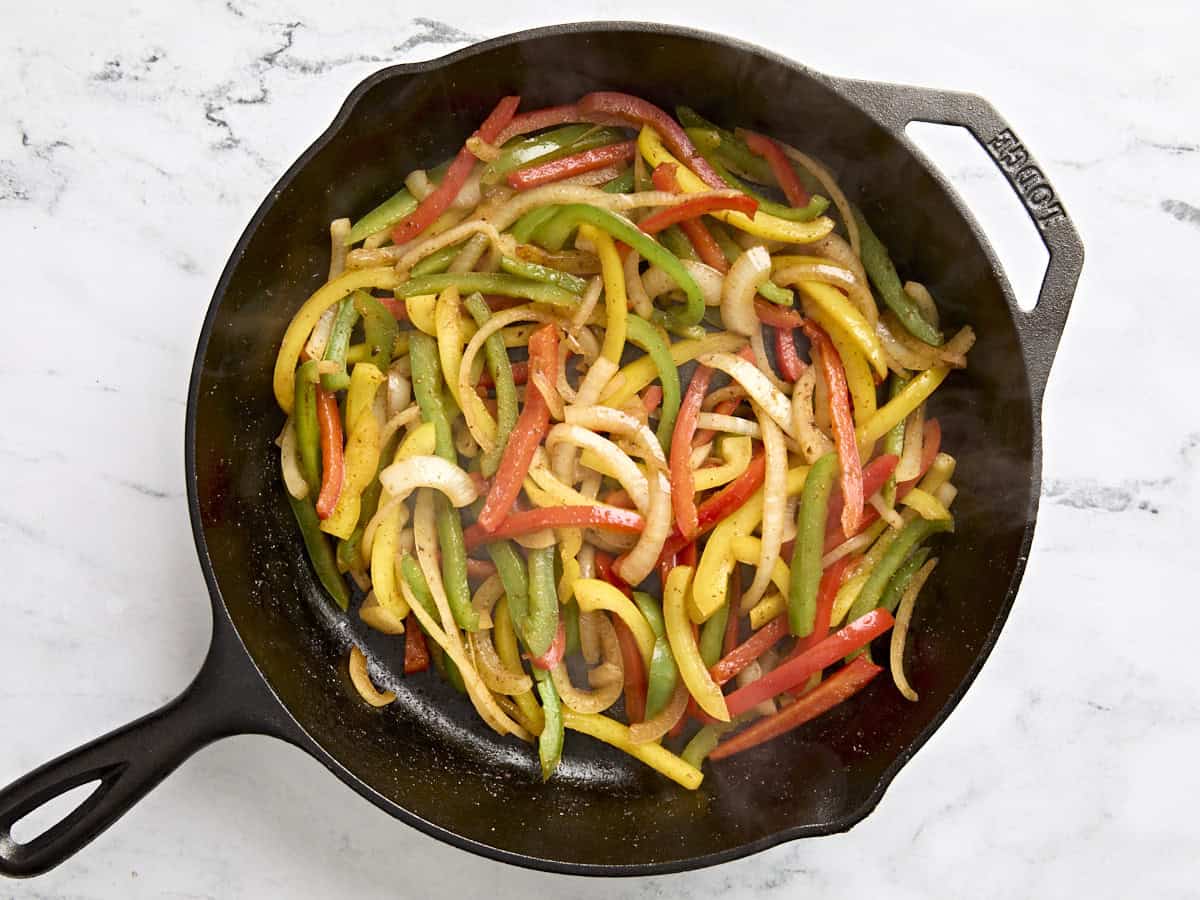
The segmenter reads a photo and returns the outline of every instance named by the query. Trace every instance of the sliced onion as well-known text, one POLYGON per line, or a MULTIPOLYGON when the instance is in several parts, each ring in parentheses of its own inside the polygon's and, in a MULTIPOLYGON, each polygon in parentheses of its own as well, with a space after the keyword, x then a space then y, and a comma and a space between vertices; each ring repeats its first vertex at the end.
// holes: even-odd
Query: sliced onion
POLYGON ((394 262, 400 272, 407 271, 423 259, 442 249, 459 243, 477 234, 485 235, 490 243, 500 248, 504 252, 515 250, 515 241, 510 235, 500 235, 499 230, 487 222, 476 219, 471 219, 438 234, 423 239, 419 239, 401 248, 402 252, 395 256, 394 262))
POLYGON ((633 548, 613 565, 614 571, 630 585, 638 585, 653 572, 673 524, 673 510, 670 491, 670 481, 661 469, 652 473, 648 480, 650 497, 648 509, 645 513, 645 525, 633 548))
POLYGON ((689 464, 693 471, 700 469, 709 458, 711 456, 714 445, 714 441, 709 441, 693 449, 689 460, 689 464))
POLYGON ((516 248, 517 257, 523 260, 535 263, 578 276, 592 276, 601 273, 601 264, 595 254, 575 250, 549 251, 534 244, 518 244, 516 248))
POLYGON ((567 184, 583 186, 595 186, 602 185, 621 175, 622 167, 615 164, 611 164, 600 169, 580 173, 560 180, 557 184, 567 184))
POLYGON ((653 313, 653 307, 652 302, 645 289, 640 271, 640 255, 635 251, 631 251, 626 256, 623 263, 624 278, 629 300, 637 314, 648 321, 652 321, 653 313))
POLYGON ((542 396, 554 420, 562 421, 564 417, 564 407, 563 400, 557 389, 542 372, 532 372, 529 378, 529 382, 542 396))
MULTIPOLYGON (((764 673, 764 666, 760 658, 753 661, 734 677, 738 687, 744 687, 760 679, 764 673)), ((751 711, 753 715, 763 717, 773 715, 778 711, 775 701, 771 699, 767 699, 753 707, 751 711)))
POLYGON ((498 159, 502 152, 499 147, 489 143, 478 135, 473 135, 466 140, 465 145, 466 149, 479 160, 486 162, 493 162, 498 159))
POLYGON ((464 273, 473 271, 491 245, 491 238, 487 234, 477 233, 468 238, 448 267, 447 271, 451 273, 464 273))
POLYGON ((369 627, 386 635, 398 635, 404 633, 405 629, 403 620, 399 618, 390 610, 380 604, 375 594, 372 590, 367 595, 359 610, 359 618, 369 627))
POLYGON ((330 222, 331 256, 328 279, 331 281, 343 273, 347 254, 347 249, 345 241, 351 230, 351 221, 347 218, 340 218, 330 222))
MULTIPOLYGON (((595 665, 600 661, 601 653, 598 619, 603 613, 597 612, 581 612, 579 614, 580 648, 586 662, 590 665, 595 665)), ((581 575, 581 577, 594 577, 594 565, 592 575, 581 575)), ((594 548, 590 548, 593 561, 594 559, 594 548)), ((584 549, 588 549, 591 545, 585 544, 584 549)), ((583 568, 581 564, 581 573, 583 568)))
POLYGON ((747 360, 729 353, 710 353, 702 355, 698 358, 700 364, 723 371, 744 388, 748 396, 756 403, 790 436, 795 437, 792 421, 791 405, 788 398, 771 384, 767 377, 752 363, 747 360))
POLYGON ((902 596, 897 612, 891 638, 889 660, 894 682, 901 694, 910 701, 915 702, 919 699, 917 693, 910 685, 905 675, 903 661, 907 636, 916 600, 926 581, 938 563, 938 559, 934 558, 927 561, 913 576, 902 596))
POLYGON ((632 438, 642 450, 646 459, 657 463, 659 467, 665 469, 667 465, 665 454, 656 436, 646 424, 619 410, 604 406, 583 407, 575 405, 566 410, 566 422, 594 430, 604 431, 614 434, 632 438))
POLYGON ((873 329, 878 319, 878 309, 865 280, 860 281, 851 269, 830 263, 817 262, 791 265, 780 269, 774 274, 779 285, 788 285, 806 281, 824 283, 843 289, 847 294, 850 301, 867 320, 873 329))
POLYGON ((396 693, 389 691, 377 691, 369 676, 366 657, 357 646, 352 646, 349 661, 349 674, 354 687, 365 702, 374 707, 379 708, 389 705, 396 700, 396 693))
POLYGON ((823 568, 827 568, 835 562, 849 555, 865 549, 875 541, 877 534, 868 530, 848 539, 831 550, 822 557, 821 563, 823 568))
POLYGON ((441 457, 430 455, 426 456, 413 456, 390 465, 378 473, 381 483, 390 496, 402 500, 419 487, 434 488, 444 493, 454 507, 460 508, 473 503, 478 497, 477 485, 466 471, 441 457))
POLYGON ((894 507, 889 507, 883 500, 882 496, 878 492, 867 499, 867 502, 877 511, 881 519, 890 526, 898 529, 903 527, 904 522, 901 516, 894 507))
POLYGON ((552 529, 547 528, 515 536, 512 539, 521 546, 527 549, 544 549, 555 546, 557 542, 555 534, 552 529))
POLYGON ((784 153, 805 168, 822 186, 836 206, 846 229, 850 244, 855 256, 861 256, 860 238, 856 221, 846 197, 829 171, 813 158, 786 144, 781 144, 784 153))
POLYGON ((562 701, 569 708, 578 713, 599 713, 613 705, 622 692, 623 664, 619 645, 613 625, 604 614, 592 614, 592 621, 598 634, 603 662, 613 667, 622 675, 601 687, 597 687, 590 691, 576 688, 571 680, 564 663, 560 662, 550 673, 562 701))
POLYGON ((740 384, 732 383, 709 393, 704 399, 702 406, 703 411, 710 411, 715 407, 726 401, 736 399, 744 399, 746 395, 745 391, 740 384))
POLYGON ((402 517, 401 526, 407 522, 409 515, 408 507, 404 505, 402 498, 383 498, 376 512, 368 522, 364 529, 361 544, 361 552, 364 565, 369 565, 375 536, 380 526, 388 516, 396 513, 398 508, 402 517))
MULTIPOLYGON (((479 631, 468 633, 468 644, 484 684, 491 690, 504 695, 519 695, 532 688, 532 681, 526 673, 512 671, 505 667, 494 646, 489 627, 482 627, 479 631)), ((485 615, 490 626, 492 608, 504 591, 497 574, 488 578, 477 590, 473 598, 473 605, 481 615, 481 620, 485 615)))
POLYGON ((765 456, 765 468, 763 509, 760 556, 753 581, 743 595, 743 604, 752 605, 762 597, 769 584, 782 545, 783 521, 787 498, 787 450, 783 440, 783 434, 771 417, 756 404, 755 413, 760 425, 765 456))
POLYGON ((750 335, 750 343, 756 364, 761 372, 765 375, 770 383, 782 394, 789 395, 792 389, 790 385, 784 382, 775 374, 766 351, 761 326, 750 335))
POLYGON ((420 419, 420 407, 416 404, 412 404, 407 408, 395 414, 383 425, 380 434, 379 446, 383 447, 399 429, 408 425, 420 419))
POLYGON ((700 412, 697 417, 697 428, 733 434, 746 435, 756 438, 761 437, 761 428, 757 422, 735 416, 706 412, 700 412))
POLYGON ((912 480, 920 476, 923 451, 925 412, 924 404, 920 404, 908 417, 905 422, 902 453, 894 471, 894 478, 899 482, 912 480))
MULTIPOLYGON (((693 278, 700 290, 706 306, 715 307, 720 306, 725 277, 720 271, 699 261, 689 260, 680 260, 683 266, 693 278)), ((673 278, 663 270, 654 265, 642 275, 643 290, 652 300, 678 287, 673 278)))
POLYGON ((676 725, 686 712, 690 694, 682 679, 679 679, 671 696, 664 708, 654 718, 638 723, 634 723, 629 726, 630 738, 633 744, 647 743, 658 740, 669 732, 676 725))
POLYGON ((649 488, 646 477, 630 457, 619 449, 613 442, 581 426, 569 423, 561 423, 552 427, 546 439, 547 450, 553 454, 554 448, 560 444, 566 444, 582 449, 588 449, 600 456, 616 475, 619 483, 628 492, 639 512, 645 515, 649 508, 649 488))
POLYGON ((623 681, 623 672, 620 667, 607 662, 604 662, 587 672, 588 685, 593 688, 602 688, 615 682, 619 683, 623 681))
POLYGON ((398 360, 391 363, 388 372, 387 405, 387 413, 390 418, 409 406, 412 401, 412 391, 411 380, 398 364, 398 360))
POLYGON ((761 325, 754 307, 754 298, 759 287, 769 278, 771 270, 771 257, 763 247, 754 247, 741 255, 732 265, 724 281, 720 307, 722 320, 727 330, 747 336, 758 334, 761 342, 761 325))
POLYGON ((935 328, 939 327, 940 319, 936 303, 929 291, 923 284, 909 280, 903 286, 904 292, 917 306, 923 318, 935 328))
POLYGON ((578 331, 588 322, 597 304, 603 290, 603 281, 599 275, 591 277, 587 288, 581 298, 579 307, 571 317, 571 332, 578 331))
POLYGON ((406 189, 419 201, 423 201, 435 188, 428 176, 426 171, 422 169, 416 169, 409 173, 406 177, 404 181, 406 189))
POLYGON ((296 432, 293 420, 289 418, 282 433, 280 443, 280 455, 282 477, 289 495, 299 500, 308 496, 310 488, 301 472, 299 463, 296 432))

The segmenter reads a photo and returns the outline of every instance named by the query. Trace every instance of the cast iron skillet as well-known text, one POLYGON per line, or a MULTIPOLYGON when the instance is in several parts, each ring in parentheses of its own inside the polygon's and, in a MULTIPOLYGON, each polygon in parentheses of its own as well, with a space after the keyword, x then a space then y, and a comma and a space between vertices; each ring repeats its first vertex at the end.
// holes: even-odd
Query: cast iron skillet
POLYGON ((43 873, 87 844, 196 750, 221 737, 244 733, 271 734, 306 750, 362 796, 402 820, 458 847, 505 862, 566 873, 633 875, 686 870, 737 858, 791 839, 846 831, 875 808, 888 784, 958 703, 994 644, 1015 596, 1030 545, 1039 498, 1041 398, 1082 263, 1082 245, 1040 168, 990 104, 972 95, 832 78, 751 46, 713 35, 657 25, 608 23, 546 28, 487 41, 438 60, 383 69, 356 87, 331 126, 281 179, 252 219, 221 276, 199 340, 187 408, 186 461, 189 505, 198 553, 213 601, 213 647, 194 683, 169 706, 38 769, 0 792, 0 872, 16 877, 43 873), (366 210, 394 191, 400 174, 450 155, 502 94, 519 93, 527 110, 600 89, 629 90, 667 107, 688 102, 716 121, 751 126, 811 150, 830 165, 887 242, 901 270, 927 283, 945 306, 948 323, 971 322, 981 336, 967 372, 950 377, 936 404, 948 447, 959 456, 957 530, 919 613, 910 644, 909 673, 922 701, 909 705, 883 677, 852 702, 784 739, 710 768, 700 792, 686 792, 627 758, 580 735, 568 735, 562 774, 543 786, 534 755, 513 739, 497 740, 466 703, 433 677, 394 678, 403 639, 366 635, 355 617, 334 614, 312 576, 282 494, 273 439, 282 424, 271 393, 271 371, 279 339, 293 311, 321 281, 327 265, 327 222, 366 210), (1036 309, 1024 314, 986 241, 947 183, 903 136, 912 120, 964 126, 987 148, 1039 227, 1051 257, 1036 309), (95 781, 99 789, 60 823, 25 845, 11 839, 11 825, 30 811, 71 788, 95 781), (400 702, 382 713, 361 704, 349 683, 344 661, 349 641, 360 642, 400 702))

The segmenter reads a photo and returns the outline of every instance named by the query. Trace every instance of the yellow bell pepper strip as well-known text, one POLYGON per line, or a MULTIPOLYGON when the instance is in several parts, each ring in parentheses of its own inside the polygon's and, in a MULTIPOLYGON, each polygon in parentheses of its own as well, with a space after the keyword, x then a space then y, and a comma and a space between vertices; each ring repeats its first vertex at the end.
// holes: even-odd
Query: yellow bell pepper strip
POLYGON ((559 625, 559 605, 554 571, 555 549, 551 547, 528 550, 528 577, 529 607, 524 622, 518 623, 531 656, 536 658, 545 656, 554 642, 559 625))
POLYGON ((806 313, 826 334, 836 350, 840 360, 851 402, 853 418, 856 423, 866 422, 877 410, 876 386, 869 363, 860 350, 859 345, 849 338, 840 321, 830 315, 823 309, 806 299, 803 306, 806 313))
POLYGON ((302 364, 296 374, 293 419, 296 431, 301 470, 309 487, 310 496, 316 497, 321 487, 321 471, 320 438, 317 416, 317 400, 316 385, 318 377, 316 360, 309 360, 302 364))
POLYGON ((949 372, 948 367, 934 367, 918 374, 912 379, 890 400, 869 419, 856 428, 856 438, 860 448, 879 440, 892 428, 900 423, 929 397, 945 378, 949 372))
POLYGON ((400 331, 395 318, 381 302, 366 292, 357 291, 352 295, 355 307, 363 323, 368 354, 366 361, 374 365, 382 372, 386 372, 392 360, 395 343, 400 331))
MULTIPOLYGON (((637 360, 621 368, 611 381, 610 386, 602 398, 603 404, 620 409, 658 377, 658 371, 652 359, 647 356, 637 360)), ((728 332, 718 332, 696 339, 688 339, 672 343, 669 348, 672 360, 677 368, 706 353, 722 352, 735 353, 746 345, 746 337, 728 332)))
POLYGON ((662 711, 671 697, 678 681, 678 672, 666 633, 665 622, 660 602, 644 592, 634 591, 632 597, 654 632, 655 642, 650 664, 647 670, 647 685, 644 720, 650 719, 662 711))
POLYGON ((387 290, 394 289, 401 281, 391 266, 358 270, 350 270, 329 282, 315 292, 296 313, 285 332, 276 361, 273 378, 273 390, 277 404, 285 414, 291 415, 295 394, 295 374, 301 352, 308 337, 323 313, 356 290, 374 288, 387 290))
POLYGON ((777 617, 786 612, 787 608, 786 594, 779 592, 772 592, 767 595, 752 608, 749 613, 749 622, 752 630, 760 629, 777 617))
MULTIPOLYGON (((502 663, 511 671, 520 671, 522 667, 515 629, 512 621, 510 608, 505 595, 498 602, 494 612, 493 640, 502 663)), ((518 720, 532 735, 539 735, 544 725, 544 715, 531 690, 513 697, 518 713, 518 720)))
MULTIPOLYGON (((770 240, 776 240, 788 243, 812 243, 828 235, 833 228, 832 220, 822 215, 809 222, 791 222, 768 214, 760 210, 753 219, 738 211, 717 211, 712 214, 715 218, 750 234, 770 240)), ((638 137, 639 150, 651 168, 664 164, 673 164, 677 166, 676 176, 682 189, 688 193, 696 193, 712 189, 690 170, 686 168, 668 151, 655 131, 648 127, 644 127, 638 137)))
POLYGON ((348 389, 350 381, 346 364, 346 356, 352 331, 358 319, 358 313, 351 298, 347 297, 339 303, 332 325, 324 356, 324 361, 336 363, 340 367, 337 372, 322 373, 321 378, 322 387, 328 391, 335 392, 348 389))
POLYGON ((456 403, 461 409, 462 401, 459 392, 457 376, 461 367, 463 352, 463 343, 460 326, 460 296, 456 286, 450 285, 439 294, 436 302, 434 315, 436 334, 441 371, 445 374, 445 383, 456 403))
POLYGON ((791 581, 788 591, 790 632, 796 637, 806 637, 812 633, 816 615, 817 595, 822 573, 822 552, 826 527, 828 503, 838 465, 836 453, 829 453, 818 459, 811 468, 802 493, 796 537, 791 568, 791 581))
POLYGON ((872 368, 880 379, 887 377, 888 370, 881 343, 866 319, 839 290, 829 285, 817 282, 798 282, 799 290, 824 314, 821 318, 835 321, 838 329, 855 345, 860 353, 865 356, 872 368))
POLYGON ((669 454, 672 440, 672 436, 681 401, 678 370, 670 353, 668 343, 650 323, 635 314, 627 317, 627 340, 644 351, 655 367, 663 391, 656 435, 664 453, 669 454))
POLYGON ((349 537, 339 542, 337 552, 338 565, 345 570, 360 569, 371 564, 371 555, 369 551, 364 555, 362 541, 367 526, 378 510, 378 505, 382 491, 382 485, 379 479, 379 474, 392 460, 394 449, 399 442, 397 436, 393 435, 386 444, 382 445, 376 475, 364 490, 361 496, 359 517, 357 525, 349 537))
POLYGON ((548 781, 555 771, 561 759, 564 741, 563 708, 553 681, 549 672, 534 668, 538 693, 542 700, 543 718, 544 723, 538 739, 538 749, 543 781, 548 781))
POLYGON ((731 482, 747 470, 752 457, 752 439, 746 435, 728 435, 719 439, 720 455, 725 462, 721 465, 698 469, 693 472, 693 486, 696 491, 707 491, 731 482))
POLYGON ((918 488, 913 488, 902 498, 901 503, 913 510, 924 519, 947 519, 951 517, 949 510, 935 497, 931 494, 918 488))
POLYGON ((379 369, 368 363, 359 363, 353 370, 346 400, 346 428, 347 438, 344 453, 344 471, 342 488, 333 511, 321 524, 321 530, 343 539, 349 538, 358 524, 361 507, 361 496, 378 471, 380 456, 380 435, 379 424, 373 412, 374 399, 379 388, 387 379, 379 369))
POLYGON ((349 608, 349 592, 345 582, 337 567, 333 551, 321 530, 314 506, 311 500, 307 499, 298 500, 285 492, 300 529, 309 559, 321 583, 343 612, 349 608))
POLYGON ((598 714, 578 713, 568 708, 563 708, 563 723, 566 728, 594 737, 634 757, 687 789, 696 790, 703 780, 703 773, 698 769, 655 742, 635 743, 631 739, 628 727, 608 717, 598 714))
POLYGON ((396 577, 397 553, 400 532, 407 517, 407 507, 401 504, 387 516, 376 532, 372 547, 371 570, 371 583, 376 598, 381 606, 400 620, 409 614, 409 606, 398 586, 396 577))
POLYGON ((628 302, 622 264, 613 240, 608 233, 584 221, 580 226, 580 235, 592 243, 600 260, 605 293, 605 334, 601 349, 601 356, 616 365, 620 364, 626 338, 626 319, 628 315, 628 302))
POLYGON ((862 264, 870 280, 886 304, 896 315, 907 330, 921 341, 932 346, 941 346, 944 342, 944 335, 923 317, 918 306, 904 291, 894 265, 886 248, 867 222, 861 211, 855 207, 853 212, 860 236, 862 264))
POLYGON ((699 652, 686 609, 686 594, 691 583, 693 570, 690 566, 675 566, 669 574, 664 587, 664 614, 666 629, 671 648, 684 683, 702 710, 719 721, 729 721, 730 717, 720 687, 713 681, 699 652))
MULTIPOLYGON (((733 539, 731 546, 734 557, 738 562, 750 565, 757 565, 761 557, 761 539, 751 536, 741 536, 733 539)), ((780 558, 775 561, 772 571, 771 581, 781 592, 785 593, 790 589, 791 575, 789 565, 780 558)))
POLYGON ((848 614, 852 622, 876 608, 890 580, 909 555, 922 541, 936 533, 954 531, 953 518, 939 519, 929 519, 917 518, 907 524, 890 544, 869 575, 848 614))
POLYGON ((628 627, 637 642, 644 664, 648 668, 652 661, 655 641, 654 631, 641 611, 619 590, 607 582, 597 579, 580 579, 575 586, 575 596, 581 612, 590 612, 604 610, 617 615, 628 627))
POLYGON ((405 298, 404 303, 409 319, 416 328, 429 336, 436 337, 437 332, 435 314, 437 298, 438 294, 423 294, 405 298))
MULTIPOLYGON (((487 423, 493 423, 495 443, 491 450, 485 451, 480 458, 480 470, 485 477, 492 477, 496 472, 503 454, 508 438, 516 424, 518 413, 518 402, 512 366, 507 353, 502 335, 494 332, 485 342, 484 347, 487 366, 495 389, 498 415, 494 421, 484 407, 477 411, 477 419, 487 431, 487 423)), ((479 326, 484 325, 492 315, 482 296, 477 293, 471 295, 463 304, 479 326)), ((466 402, 475 403, 477 398, 465 398, 466 402)))
POLYGON ((587 288, 587 280, 560 270, 543 266, 535 263, 517 259, 505 255, 500 258, 500 266, 501 270, 511 275, 555 285, 580 296, 587 288))
POLYGON ((453 285, 462 294, 479 293, 487 295, 496 295, 527 299, 534 302, 559 307, 570 307, 578 304, 578 296, 558 286, 502 273, 467 272, 463 273, 447 273, 411 278, 394 289, 395 297, 402 298, 441 292, 453 285))
MULTIPOLYGON (((899 459, 903 451, 905 431, 905 423, 903 420, 892 427, 885 435, 881 454, 892 455, 899 459)), ((897 480, 893 469, 880 491, 883 502, 887 508, 894 509, 896 500, 897 488, 897 480)), ((909 380, 898 375, 893 374, 889 382, 889 400, 895 399, 909 380)))

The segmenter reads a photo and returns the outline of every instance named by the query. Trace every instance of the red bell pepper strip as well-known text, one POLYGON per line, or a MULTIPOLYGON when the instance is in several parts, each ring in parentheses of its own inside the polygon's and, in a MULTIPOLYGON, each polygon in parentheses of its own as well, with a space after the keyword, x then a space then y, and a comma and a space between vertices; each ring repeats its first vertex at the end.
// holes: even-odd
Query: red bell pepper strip
MULTIPOLYGON (((449 167, 441 183, 419 203, 414 211, 394 226, 392 233, 393 242, 398 245, 411 241, 436 221, 454 201, 470 174, 476 162, 474 155, 464 144, 449 167)), ((511 120, 520 101, 520 96, 509 96, 502 99, 474 134, 487 143, 494 143, 498 135, 511 120)))
POLYGON ((728 682, 788 634, 789 628, 786 614, 781 614, 760 628, 744 642, 738 645, 728 652, 709 669, 710 675, 717 684, 722 685, 728 682))
POLYGON ((529 661, 534 668, 548 671, 556 667, 562 660, 565 655, 566 639, 566 630, 564 622, 560 616, 554 639, 545 653, 540 656, 528 656, 529 661))
POLYGON ((548 528, 599 528, 628 533, 641 533, 645 524, 643 517, 634 511, 595 506, 565 506, 523 510, 515 510, 507 514, 499 526, 490 532, 477 522, 463 531, 468 550, 493 541, 522 535, 548 528))
MULTIPOLYGON (((718 522, 730 515, 743 505, 762 485, 765 478, 765 454, 761 449, 751 460, 745 472, 719 492, 701 503, 697 509, 697 536, 706 533, 714 528, 718 522)), ((663 552, 660 558, 668 554, 676 554, 691 542, 683 536, 679 529, 675 527, 665 543, 663 552)))
POLYGON ((517 114, 502 128, 491 143, 500 147, 515 137, 559 125, 575 123, 581 121, 579 110, 576 104, 565 104, 559 106, 549 107, 517 114))
POLYGON ((511 188, 521 191, 613 165, 632 161, 637 153, 635 141, 624 141, 587 150, 555 160, 510 172, 506 177, 511 188))
POLYGON ((661 386, 656 383, 646 388, 641 397, 644 410, 648 416, 658 409, 662 401, 663 393, 661 386))
POLYGON ((830 414, 840 469, 839 478, 844 506, 841 515, 844 532, 853 534, 863 516, 864 502, 862 465, 857 445, 847 382, 841 359, 832 342, 823 330, 814 323, 806 320, 802 327, 818 354, 829 395, 830 414))
POLYGON ((374 298, 398 321, 403 322, 409 321, 409 317, 406 304, 404 300, 393 297, 378 297, 374 298))
POLYGON ((697 545, 693 542, 686 545, 678 551, 677 556, 678 564, 692 567, 694 569, 697 563, 697 558, 698 554, 697 545))
POLYGON ((796 207, 803 207, 808 205, 810 198, 800 181, 795 171, 780 146, 769 137, 750 131, 743 131, 741 135, 752 152, 766 160, 791 206, 796 207))
POLYGON ((756 722, 747 729, 720 743, 709 755, 709 759, 718 760, 754 747, 785 733, 813 719, 853 696, 882 671, 881 667, 873 663, 864 656, 860 656, 803 697, 785 707, 779 712, 756 722))
MULTIPOLYGON (((517 361, 511 363, 511 367, 514 385, 523 385, 527 383, 529 374, 528 361, 517 361)), ((494 382, 490 374, 485 369, 480 375, 477 387, 489 388, 494 387, 494 382)))
POLYGON ((778 327, 775 332, 776 359, 781 373, 786 380, 793 382, 797 381, 804 373, 806 365, 800 358, 795 345, 793 329, 778 327))
POLYGON ((762 323, 777 328, 797 328, 803 326, 804 318, 798 311, 776 305, 760 298, 755 298, 755 308, 757 316, 762 323))
POLYGON ((624 124, 648 125, 658 133, 667 147, 706 184, 715 189, 727 188, 726 183, 699 153, 680 125, 661 108, 641 98, 628 94, 616 92, 595 92, 586 95, 578 101, 578 111, 585 120, 606 123, 614 122, 624 124))
POLYGON ((430 661, 429 652, 419 623, 414 614, 410 613, 407 617, 405 629, 405 645, 403 670, 406 675, 428 670, 430 661))
POLYGON ((825 669, 862 647, 892 627, 895 619, 884 609, 875 609, 826 637, 807 650, 769 672, 759 679, 726 696, 726 704, 731 717, 739 715, 766 700, 802 685, 810 676, 825 669))
POLYGON ((335 393, 316 385, 319 438, 322 461, 322 482, 316 505, 317 514, 320 519, 327 519, 333 512, 338 502, 344 481, 344 462, 343 429, 335 393))
POLYGON ((695 539, 698 529, 698 520, 695 499, 694 479, 691 462, 692 442, 696 429, 697 419, 713 373, 707 366, 698 366, 693 376, 680 407, 671 441, 669 464, 672 502, 675 514, 676 526, 680 533, 690 541, 695 539))
POLYGON ((645 717, 647 682, 644 664, 638 644, 628 626, 618 617, 611 617, 621 651, 624 673, 625 711, 630 724, 643 721, 645 717))
MULTIPOLYGON (((895 469, 900 458, 894 454, 882 454, 862 468, 862 487, 864 497, 869 497, 880 490, 895 469)), ((840 487, 835 487, 830 496, 828 505, 826 533, 843 535, 841 522, 844 502, 840 487)))
MULTIPOLYGON (((741 208, 744 212, 746 205, 739 200, 724 201, 720 198, 705 198, 701 197, 672 207, 666 207, 643 220, 639 227, 648 234, 655 234, 677 222, 703 262, 723 273, 728 271, 729 265, 719 245, 699 218, 702 214, 724 208, 741 208), (719 205, 727 202, 738 206, 713 205, 715 200, 719 205)), ((656 188, 662 191, 677 193, 681 191, 675 174, 676 166, 668 163, 657 166, 652 174, 652 180, 656 188)), ((753 203, 756 211, 758 203, 747 197, 753 203)))
POLYGON ((726 627, 721 650, 723 656, 728 655, 738 644, 740 617, 740 603, 742 592, 740 569, 735 569, 730 586, 730 611, 726 621, 726 627))
MULTIPOLYGON (((535 452, 549 429, 550 411, 540 390, 526 391, 525 403, 513 432, 510 436, 483 508, 478 516, 478 524, 487 531, 495 531, 509 513, 526 477, 535 452)), ((540 373, 553 385, 556 374, 558 340, 556 326, 547 323, 530 336, 528 348, 532 370, 540 373)))
POLYGON ((794 647, 784 661, 789 661, 810 649, 828 636, 833 606, 837 592, 846 579, 853 566, 859 560, 858 556, 847 556, 838 560, 823 571, 818 591, 813 630, 808 636, 798 639, 794 647))

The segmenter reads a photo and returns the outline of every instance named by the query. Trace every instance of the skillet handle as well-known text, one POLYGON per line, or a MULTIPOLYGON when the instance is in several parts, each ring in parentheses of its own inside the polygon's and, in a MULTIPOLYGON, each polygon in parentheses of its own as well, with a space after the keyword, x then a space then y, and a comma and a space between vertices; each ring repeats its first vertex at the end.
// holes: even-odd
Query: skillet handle
POLYGON ((180 696, 157 711, 57 758, 0 790, 0 876, 27 877, 41 874, 60 864, 97 837, 196 751, 220 738, 242 733, 264 733, 292 739, 284 714, 228 628, 217 628, 206 661, 194 681, 180 696), (94 791, 66 817, 28 843, 19 843, 12 837, 13 824, 51 800, 79 786, 99 781, 94 791))
POLYGON ((906 141, 904 131, 909 122, 917 121, 965 127, 987 152, 1020 200, 1036 226, 1050 256, 1035 308, 1027 312, 1014 308, 1013 313, 1035 401, 1040 403, 1083 265, 1084 252, 1081 239, 1046 175, 1029 150, 991 104, 976 95, 911 86, 853 80, 836 80, 835 87, 858 103, 895 136, 906 141))

